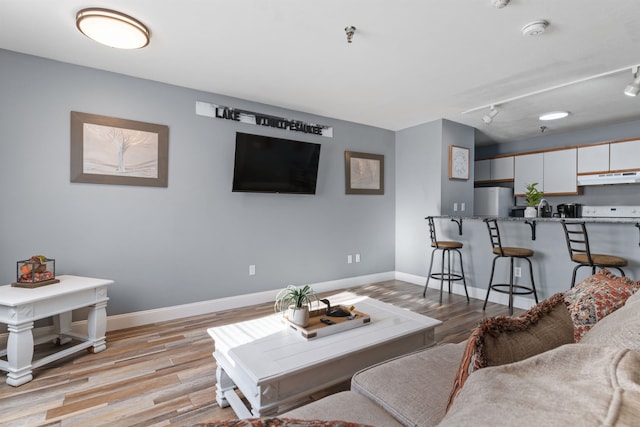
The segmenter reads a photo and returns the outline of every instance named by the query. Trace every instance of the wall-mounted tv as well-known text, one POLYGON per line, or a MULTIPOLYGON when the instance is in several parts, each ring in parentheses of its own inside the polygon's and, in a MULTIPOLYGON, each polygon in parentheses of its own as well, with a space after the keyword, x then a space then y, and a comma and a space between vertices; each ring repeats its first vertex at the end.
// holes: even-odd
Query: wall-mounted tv
POLYGON ((317 144, 265 136, 255 135, 237 132, 232 192, 284 193, 299 194, 315 194, 321 144, 317 144))

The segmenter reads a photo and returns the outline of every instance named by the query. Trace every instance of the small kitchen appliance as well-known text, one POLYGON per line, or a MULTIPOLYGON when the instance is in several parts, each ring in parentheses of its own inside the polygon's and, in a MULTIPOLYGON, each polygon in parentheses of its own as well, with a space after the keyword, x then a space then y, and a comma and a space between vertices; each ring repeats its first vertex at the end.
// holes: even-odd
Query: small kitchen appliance
POLYGON ((582 213, 582 207, 580 204, 570 203, 568 204, 558 204, 557 207, 558 216, 562 218, 580 218, 582 213))

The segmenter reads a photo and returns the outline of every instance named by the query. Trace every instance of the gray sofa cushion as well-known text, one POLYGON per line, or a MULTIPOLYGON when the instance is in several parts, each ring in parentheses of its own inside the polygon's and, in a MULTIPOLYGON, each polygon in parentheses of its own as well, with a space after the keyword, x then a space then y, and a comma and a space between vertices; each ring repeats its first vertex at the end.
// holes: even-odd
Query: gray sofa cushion
POLYGON ((404 425, 409 426, 436 426, 444 416, 455 374, 460 362, 466 343, 445 344, 423 350, 399 357, 365 369, 359 372, 352 378, 351 389, 367 397, 385 409, 404 425))
POLYGON ((584 336, 579 344, 586 344, 608 346, 612 346, 631 349, 640 352, 640 293, 638 293, 628 299, 625 305, 619 309, 609 314, 594 325, 584 336))
POLYGON ((399 423, 389 414, 380 407, 365 397, 352 391, 346 391, 330 395, 319 400, 281 415, 282 418, 317 419, 323 419, 340 420, 363 424, 373 425, 377 427, 399 427, 403 426, 399 423))
POLYGON ((470 376, 441 424, 442 427, 479 426, 521 426, 525 427, 556 426, 636 426, 640 417, 640 353, 625 349, 579 344, 568 344, 519 362, 478 370, 470 376))

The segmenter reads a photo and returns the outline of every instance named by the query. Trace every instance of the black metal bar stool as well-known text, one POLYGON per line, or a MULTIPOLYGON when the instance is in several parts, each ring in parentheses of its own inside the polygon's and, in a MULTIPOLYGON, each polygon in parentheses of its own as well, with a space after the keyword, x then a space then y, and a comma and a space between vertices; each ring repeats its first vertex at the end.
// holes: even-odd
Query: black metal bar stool
POLYGON ((423 292, 423 297, 426 297, 426 292, 430 278, 433 278, 441 281, 440 292, 440 304, 442 304, 442 296, 444 283, 445 279, 448 283, 448 290, 451 294, 451 282, 462 280, 467 300, 469 302, 469 297, 467 289, 462 260, 462 255, 459 249, 463 247, 463 243, 456 241, 438 241, 433 217, 429 216, 424 219, 428 220, 429 229, 432 251, 430 264, 424 291, 423 292), (442 260, 441 271, 438 273, 432 273, 433 262, 436 251, 442 251, 442 260), (458 253, 460 264, 460 274, 453 273, 451 269, 451 251, 458 253), (445 263, 445 256, 446 254, 447 262, 445 263), (445 271, 445 264, 448 270, 445 271))
POLYGON ((496 219, 485 219, 489 233, 492 246, 492 252, 496 255, 493 260, 489 283, 486 296, 483 307, 485 311, 491 289, 492 290, 509 295, 509 314, 513 315, 513 295, 520 295, 533 294, 537 305, 538 299, 534 281, 532 264, 529 258, 534 255, 534 251, 526 248, 514 247, 506 247, 502 246, 500 233, 496 219), (527 260, 529 266, 531 286, 518 285, 514 284, 514 258, 527 260), (500 258, 508 258, 510 259, 510 278, 508 284, 492 284, 496 261, 500 258))
POLYGON ((596 267, 609 267, 616 268, 624 277, 625 274, 621 267, 627 266, 627 260, 617 256, 591 253, 587 231, 585 222, 567 222, 563 220, 562 223, 571 260, 579 264, 573 270, 571 285, 571 289, 575 286, 575 282, 577 270, 582 267, 591 267, 593 275, 596 273, 596 267))

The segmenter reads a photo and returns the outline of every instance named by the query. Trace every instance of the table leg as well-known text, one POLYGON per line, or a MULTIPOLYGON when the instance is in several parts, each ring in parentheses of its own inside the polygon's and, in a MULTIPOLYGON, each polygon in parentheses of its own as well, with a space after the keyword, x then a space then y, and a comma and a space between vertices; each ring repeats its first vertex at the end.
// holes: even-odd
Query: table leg
POLYGON ((88 322, 88 334, 89 340, 93 342, 93 346, 88 349, 89 352, 94 353, 100 352, 106 349, 106 310, 107 302, 103 301, 90 306, 89 305, 88 322))
POLYGON ((8 325, 8 330, 9 334, 7 344, 8 373, 6 383, 12 386, 19 386, 32 380, 32 360, 34 352, 34 343, 32 331, 34 323, 32 321, 16 325, 8 325))
POLYGON ((224 396, 225 391, 234 390, 236 386, 234 382, 220 366, 217 366, 216 371, 216 400, 219 406, 222 408, 230 406, 230 404, 224 396))
POLYGON ((53 317, 54 323, 54 328, 55 332, 58 336, 54 341, 56 345, 62 345, 67 343, 73 340, 67 336, 62 336, 71 331, 72 311, 67 312, 61 313, 53 317))

